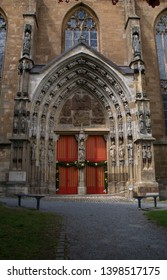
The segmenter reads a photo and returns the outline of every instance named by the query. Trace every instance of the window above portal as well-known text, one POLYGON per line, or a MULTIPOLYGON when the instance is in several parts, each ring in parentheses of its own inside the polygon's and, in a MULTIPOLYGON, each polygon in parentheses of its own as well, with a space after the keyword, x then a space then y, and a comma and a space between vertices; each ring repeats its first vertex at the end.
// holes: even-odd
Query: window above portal
POLYGON ((80 8, 76 10, 66 22, 65 29, 65 50, 66 50, 77 45, 80 39, 82 39, 86 44, 94 49, 98 50, 98 37, 97 26, 95 18, 87 11, 83 8, 80 8))
POLYGON ((2 75, 2 71, 3 61, 5 49, 6 37, 6 23, 4 18, 0 13, 0 79, 2 75))

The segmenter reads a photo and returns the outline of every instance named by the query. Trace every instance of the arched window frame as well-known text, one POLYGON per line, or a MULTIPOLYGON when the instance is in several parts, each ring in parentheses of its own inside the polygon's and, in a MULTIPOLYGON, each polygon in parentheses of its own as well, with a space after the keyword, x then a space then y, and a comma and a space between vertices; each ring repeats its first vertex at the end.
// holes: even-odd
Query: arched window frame
MULTIPOLYGON (((85 28, 85 22, 83 22, 82 27, 81 25, 79 30, 79 25, 76 30, 77 30, 79 35, 77 39, 76 37, 75 44, 73 41, 73 43, 70 47, 66 47, 66 29, 67 25, 70 20, 78 11, 83 10, 84 10, 87 15, 92 19, 95 24, 96 28, 97 40, 97 47, 92 49, 95 49, 99 51, 100 46, 99 41, 99 21, 95 13, 88 7, 86 5, 80 4, 81 5, 77 5, 74 7, 65 15, 62 26, 62 51, 70 49, 70 48, 75 46, 78 42, 78 40, 81 34, 84 35, 85 28)), ((84 36, 82 38, 84 42, 84 36)), ((93 47, 89 44, 87 44, 91 47, 93 47)), ((84 43, 88 43, 86 39, 86 42, 84 43)), ((90 43, 90 39, 89 37, 89 41, 90 43)))
POLYGON ((4 58, 6 45, 7 31, 7 23, 6 18, 2 12, 1 11, 0 9, 0 79, 1 81, 3 68, 4 58))
POLYGON ((157 52, 160 79, 161 91, 163 98, 164 112, 165 124, 166 136, 167 134, 167 10, 166 10, 158 16, 158 17, 155 24, 155 37, 157 52))

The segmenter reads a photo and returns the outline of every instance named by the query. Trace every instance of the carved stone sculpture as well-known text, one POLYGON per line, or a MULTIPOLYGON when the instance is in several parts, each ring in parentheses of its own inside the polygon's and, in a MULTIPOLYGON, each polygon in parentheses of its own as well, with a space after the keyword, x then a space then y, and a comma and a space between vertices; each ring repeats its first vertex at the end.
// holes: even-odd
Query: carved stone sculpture
POLYGON ((83 161, 85 161, 85 150, 84 143, 82 140, 79 144, 78 153, 78 160, 82 162, 83 161))
POLYGON ((113 140, 110 147, 110 156, 112 164, 114 164, 116 161, 116 148, 115 143, 113 140))
POLYGON ((49 143, 48 152, 48 162, 49 164, 53 163, 54 158, 53 149, 53 143, 51 142, 49 143))
POLYGON ((139 116, 139 127, 140 133, 144 134, 145 132, 145 128, 144 117, 142 113, 140 113, 139 116))
POLYGON ((150 112, 146 113, 146 117, 145 121, 147 133, 151 133, 151 124, 150 113, 148 113, 150 112))
POLYGON ((31 43, 31 38, 32 26, 30 24, 26 24, 25 29, 24 41, 23 46, 23 55, 27 55, 28 56, 30 55, 31 43))
POLYGON ((149 146, 151 145, 147 146, 147 154, 148 168, 149 168, 152 162, 152 155, 151 146, 149 146))
POLYGON ((141 55, 140 40, 139 31, 138 27, 134 27, 132 33, 133 31, 132 38, 132 44, 134 52, 134 57, 139 56, 141 55))
POLYGON ((147 166, 146 165, 147 157, 147 152, 146 145, 142 145, 142 153, 143 167, 147 166))
POLYGON ((79 135, 76 135, 76 139, 78 140, 78 160, 82 162, 83 161, 85 161, 86 157, 85 151, 85 147, 84 143, 87 138, 87 136, 86 136, 82 127, 82 123, 81 125, 81 129, 79 135))
POLYGON ((123 143, 121 140, 119 148, 119 161, 122 162, 124 161, 125 153, 125 148, 123 143))
POLYGON ((133 162, 133 144, 132 140, 129 140, 128 147, 128 155, 129 163, 132 164, 133 162))
POLYGON ((18 116, 16 116, 14 117, 13 126, 13 133, 16 134, 18 133, 19 125, 19 123, 18 116))

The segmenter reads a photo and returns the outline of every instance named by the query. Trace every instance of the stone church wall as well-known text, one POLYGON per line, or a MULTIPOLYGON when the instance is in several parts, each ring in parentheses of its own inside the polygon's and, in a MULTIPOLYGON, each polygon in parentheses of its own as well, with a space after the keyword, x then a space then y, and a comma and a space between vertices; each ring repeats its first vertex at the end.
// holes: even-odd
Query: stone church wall
MULTIPOLYGON (((88 0, 75 2, 71 0, 69 4, 65 3, 58 4, 57 0, 39 0, 41 1, 32 0, 28 1, 16 0, 11 1, 1 0, 0 5, 0 11, 4 16, 7 22, 7 37, 2 82, 0 82, 0 118, 1 122, 0 131, 0 180, 2 187, 8 179, 8 172, 11 162, 11 144, 10 140, 12 136, 14 105, 14 100, 18 91, 19 78, 18 73, 18 67, 22 52, 24 33, 25 17, 28 23, 32 17, 36 23, 34 35, 35 37, 32 52, 34 63, 38 65, 44 65, 56 58, 60 56, 64 49, 63 26, 63 21, 66 15, 70 14, 71 8, 80 4, 80 2, 89 7, 95 14, 98 20, 99 44, 99 51, 108 59, 120 66, 129 66, 132 58, 131 33, 132 26, 131 19, 126 18, 126 9, 124 0, 120 1, 115 7, 109 0, 104 1, 98 0, 88 0)), ((142 0, 135 0, 135 23, 140 22, 141 44, 143 57, 142 58, 145 64, 146 70, 145 79, 147 96, 150 100, 150 105, 153 137, 158 141, 165 140, 163 105, 162 97, 160 93, 160 87, 157 57, 154 34, 154 27, 156 18, 166 7, 166 1, 161 1, 161 5, 154 9, 150 7, 142 0)), ((155 162, 156 176, 162 186, 163 196, 165 192, 166 169, 167 163, 164 155, 167 149, 165 144, 161 142, 155 143, 155 162)))
POLYGON ((150 100, 150 104, 152 116, 152 122, 153 136, 157 139, 161 139, 165 136, 164 119, 164 112, 163 105, 162 96, 160 92, 160 86, 159 71, 157 53, 155 42, 155 32, 154 28, 155 26, 155 22, 159 14, 165 10, 166 6, 166 1, 161 1, 161 5, 155 8, 150 9, 149 7, 145 8, 145 3, 142 1, 136 1, 136 11, 137 15, 141 18, 140 22, 141 30, 142 45, 143 55, 143 59, 147 68, 146 75, 146 79, 147 93, 150 100))

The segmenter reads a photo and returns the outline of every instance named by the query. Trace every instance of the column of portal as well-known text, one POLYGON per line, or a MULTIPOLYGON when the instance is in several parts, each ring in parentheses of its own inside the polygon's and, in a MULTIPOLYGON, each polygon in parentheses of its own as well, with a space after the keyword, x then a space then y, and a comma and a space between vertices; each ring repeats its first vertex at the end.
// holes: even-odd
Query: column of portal
POLYGON ((86 193, 85 170, 86 151, 85 142, 87 138, 87 134, 86 136, 82 127, 81 125, 81 129, 79 135, 76 135, 76 138, 78 142, 78 158, 79 170, 78 174, 79 178, 78 190, 78 194, 83 195, 87 194, 86 193))

